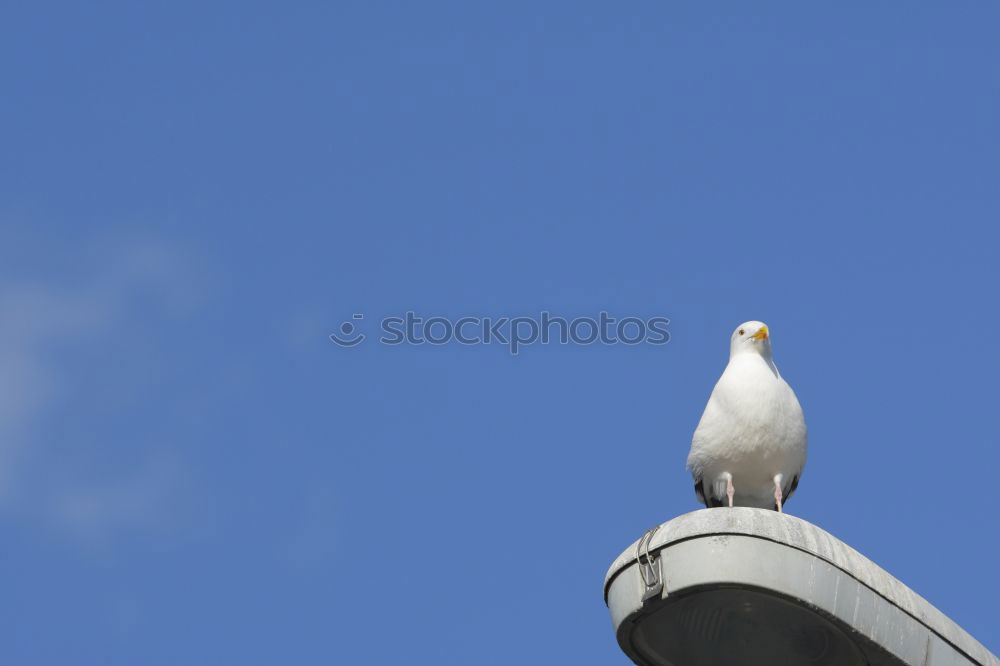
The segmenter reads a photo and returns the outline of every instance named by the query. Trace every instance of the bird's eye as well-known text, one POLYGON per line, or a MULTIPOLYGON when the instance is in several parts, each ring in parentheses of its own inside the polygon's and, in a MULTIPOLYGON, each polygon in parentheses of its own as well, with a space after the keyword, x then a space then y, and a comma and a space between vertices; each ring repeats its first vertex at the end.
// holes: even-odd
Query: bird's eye
POLYGON ((738 332, 738 334, 742 336, 745 332, 744 329, 740 329, 738 332))

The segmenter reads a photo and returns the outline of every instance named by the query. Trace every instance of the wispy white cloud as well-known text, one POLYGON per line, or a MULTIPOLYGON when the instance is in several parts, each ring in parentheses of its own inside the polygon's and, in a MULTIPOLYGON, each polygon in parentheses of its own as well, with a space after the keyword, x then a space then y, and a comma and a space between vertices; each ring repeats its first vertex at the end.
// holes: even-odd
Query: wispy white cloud
POLYGON ((109 298, 66 287, 62 289, 36 282, 0 284, 0 369, 0 454, 0 500, 5 498, 18 482, 12 473, 18 462, 18 454, 33 438, 33 426, 58 390, 59 373, 47 354, 53 345, 67 339, 86 335, 107 327, 114 319, 114 304, 109 298))
POLYGON ((171 521, 171 505, 178 501, 178 493, 184 485, 183 471, 176 461, 159 458, 154 458, 143 463, 141 468, 131 470, 129 474, 109 474, 104 477, 78 480, 75 484, 52 497, 49 506, 49 515, 61 526, 91 544, 101 544, 115 532, 141 530, 152 524, 165 525, 171 521))
POLYGON ((49 443, 40 435, 46 423, 60 416, 58 409, 74 370, 64 362, 67 355, 86 353, 87 346, 116 331, 129 328, 152 307, 164 317, 182 317, 196 307, 204 290, 200 287, 198 274, 175 247, 155 239, 140 239, 135 241, 107 243, 88 248, 80 255, 91 257, 91 264, 79 267, 82 277, 68 272, 64 276, 23 273, 0 281, 0 512, 9 516, 42 521, 89 540, 163 520, 162 509, 172 503, 172 496, 183 477, 179 460, 163 458, 161 450, 139 453, 132 468, 89 466, 74 474, 63 474, 57 482, 40 483, 49 443), (134 307, 139 300, 145 307, 134 307))

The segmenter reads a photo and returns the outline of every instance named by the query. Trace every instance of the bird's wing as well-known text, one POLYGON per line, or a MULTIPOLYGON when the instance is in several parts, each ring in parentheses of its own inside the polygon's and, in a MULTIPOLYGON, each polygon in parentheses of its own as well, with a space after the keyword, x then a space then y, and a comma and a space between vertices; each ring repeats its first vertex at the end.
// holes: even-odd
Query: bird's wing
POLYGON ((722 404, 719 394, 724 390, 717 384, 711 395, 697 427, 693 435, 687 465, 693 476, 695 493, 699 502, 710 508, 723 505, 721 499, 714 496, 709 488, 705 487, 702 471, 711 460, 724 453, 727 438, 724 433, 726 429, 727 411, 722 404))
POLYGON ((801 469, 793 478, 790 484, 783 489, 783 499, 786 500, 793 494, 796 489, 798 485, 801 474, 801 469))
POLYGON ((701 476, 696 476, 694 480, 694 489, 698 501, 706 506, 706 508, 720 507, 724 505, 722 500, 710 494, 706 494, 706 489, 703 484, 703 480, 701 476))
POLYGON ((688 460, 688 465, 697 478, 706 459, 713 457, 724 450, 730 438, 728 431, 731 427, 731 415, 725 404, 725 395, 726 389, 720 380, 713 391, 693 435, 688 460))

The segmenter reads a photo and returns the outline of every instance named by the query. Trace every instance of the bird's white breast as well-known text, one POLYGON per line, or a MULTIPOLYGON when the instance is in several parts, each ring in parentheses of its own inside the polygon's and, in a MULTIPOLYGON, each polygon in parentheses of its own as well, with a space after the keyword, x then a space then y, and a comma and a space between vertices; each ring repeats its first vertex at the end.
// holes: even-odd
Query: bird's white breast
POLYGON ((727 472, 733 475, 737 496, 770 497, 773 492, 773 475, 781 473, 787 481, 801 473, 806 457, 806 428, 801 408, 792 390, 780 376, 773 364, 757 354, 734 355, 714 390, 693 438, 688 464, 696 476, 711 480, 727 472))

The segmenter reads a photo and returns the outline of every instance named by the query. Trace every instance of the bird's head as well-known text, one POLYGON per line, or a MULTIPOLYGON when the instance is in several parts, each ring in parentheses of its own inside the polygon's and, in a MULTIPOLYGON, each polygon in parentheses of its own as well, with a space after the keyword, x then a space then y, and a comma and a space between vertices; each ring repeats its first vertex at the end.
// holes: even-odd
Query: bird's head
POLYGON ((731 356, 743 353, 752 353, 770 357, 771 351, 770 333, 768 327, 761 321, 749 321, 740 325, 733 333, 731 337, 731 356))

